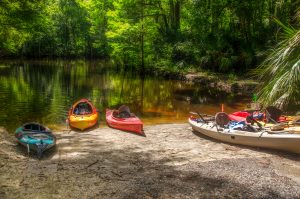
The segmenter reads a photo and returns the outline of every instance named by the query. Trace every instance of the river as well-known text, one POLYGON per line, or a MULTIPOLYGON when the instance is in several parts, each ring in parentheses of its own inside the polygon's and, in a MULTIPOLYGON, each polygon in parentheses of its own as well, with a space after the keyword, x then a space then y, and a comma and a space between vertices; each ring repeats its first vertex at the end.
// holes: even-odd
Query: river
POLYGON ((196 111, 204 113, 213 114, 221 110, 221 105, 223 102, 226 112, 232 112, 244 108, 249 99, 245 97, 237 96, 199 85, 196 86, 192 84, 177 80, 171 80, 152 75, 146 76, 142 79, 132 68, 118 68, 109 62, 98 60, 91 61, 79 60, 74 60, 64 61, 62 60, 18 61, 0 61, 0 125, 12 132, 16 128, 24 123, 32 121, 40 122, 54 129, 61 128, 66 126, 67 111, 75 101, 81 98, 88 98, 100 110, 100 126, 105 124, 105 108, 116 108, 124 103, 129 106, 131 110, 143 120, 145 124, 178 123, 186 122, 190 111, 196 111))

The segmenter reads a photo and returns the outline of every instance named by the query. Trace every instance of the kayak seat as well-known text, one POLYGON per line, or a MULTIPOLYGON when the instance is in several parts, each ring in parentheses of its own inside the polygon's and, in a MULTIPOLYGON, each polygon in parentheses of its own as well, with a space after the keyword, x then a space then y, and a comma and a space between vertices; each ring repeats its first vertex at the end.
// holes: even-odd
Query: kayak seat
POLYGON ((266 109, 266 118, 268 123, 278 123, 280 117, 283 112, 283 111, 273 106, 268 106, 266 109))
POLYGON ((124 112, 120 112, 118 115, 119 118, 130 118, 131 116, 131 114, 126 111, 122 111, 124 112))
POLYGON ((113 117, 118 118, 127 118, 134 117, 136 116, 132 113, 124 112, 118 113, 120 112, 116 110, 116 111, 113 112, 113 117))
POLYGON ((218 125, 221 127, 225 127, 225 125, 228 125, 230 121, 229 115, 227 113, 223 112, 218 112, 215 117, 216 123, 218 125))
POLYGON ((126 112, 130 113, 130 111, 129 107, 125 105, 121 105, 118 110, 121 114, 121 112, 126 112))
POLYGON ((123 105, 119 107, 118 112, 118 117, 121 118, 129 118, 131 117, 131 113, 129 107, 125 105, 123 105))
POLYGON ((80 103, 75 107, 74 112, 75 115, 85 115, 90 114, 94 111, 92 111, 92 107, 87 103, 86 102, 82 102, 80 103))

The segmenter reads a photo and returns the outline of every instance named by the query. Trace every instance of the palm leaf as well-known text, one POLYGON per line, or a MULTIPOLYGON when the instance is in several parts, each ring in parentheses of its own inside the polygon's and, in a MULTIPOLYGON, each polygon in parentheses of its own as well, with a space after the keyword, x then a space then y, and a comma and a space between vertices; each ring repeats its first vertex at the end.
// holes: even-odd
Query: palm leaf
POLYGON ((289 26, 284 25, 283 23, 276 19, 275 21, 284 31, 285 39, 279 42, 277 46, 269 51, 267 57, 259 67, 252 72, 261 81, 261 85, 259 86, 257 91, 258 101, 262 103, 263 106, 274 105, 283 108, 290 104, 299 103, 300 97, 299 89, 300 87, 300 30, 297 30, 289 26))

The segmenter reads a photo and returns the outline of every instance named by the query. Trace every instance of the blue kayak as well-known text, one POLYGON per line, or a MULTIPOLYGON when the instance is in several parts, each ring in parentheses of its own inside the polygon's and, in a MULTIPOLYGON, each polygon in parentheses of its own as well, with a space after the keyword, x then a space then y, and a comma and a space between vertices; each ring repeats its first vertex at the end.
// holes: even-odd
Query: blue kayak
POLYGON ((32 150, 36 152, 37 152, 38 157, 41 158, 43 152, 55 146, 56 144, 56 138, 52 133, 52 131, 48 128, 43 126, 43 125, 36 123, 28 123, 16 129, 15 134, 15 136, 20 144, 26 147, 27 147, 28 153, 32 150))

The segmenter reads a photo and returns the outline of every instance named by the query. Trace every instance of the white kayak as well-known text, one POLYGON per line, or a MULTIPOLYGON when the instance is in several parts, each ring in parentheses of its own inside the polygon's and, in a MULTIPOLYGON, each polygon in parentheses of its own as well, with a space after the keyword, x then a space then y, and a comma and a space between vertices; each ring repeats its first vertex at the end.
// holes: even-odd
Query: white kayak
POLYGON ((217 127, 213 122, 206 123, 193 120, 193 119, 189 118, 189 123, 194 130, 202 134, 220 141, 225 142, 242 145, 265 148, 275 149, 300 154, 300 134, 295 134, 287 132, 270 132, 266 130, 255 132, 243 131, 239 130, 235 130, 217 127))

